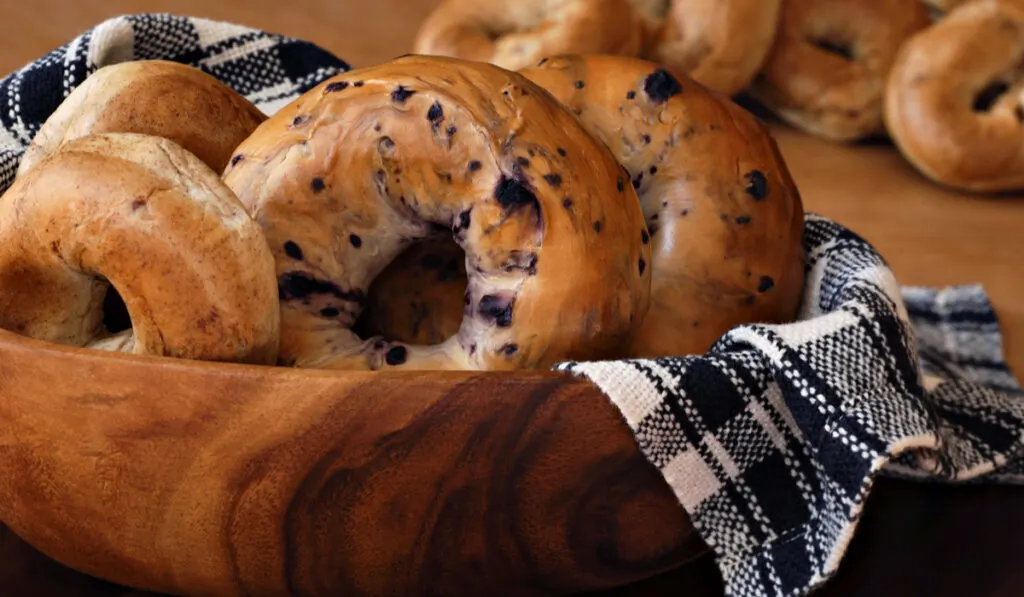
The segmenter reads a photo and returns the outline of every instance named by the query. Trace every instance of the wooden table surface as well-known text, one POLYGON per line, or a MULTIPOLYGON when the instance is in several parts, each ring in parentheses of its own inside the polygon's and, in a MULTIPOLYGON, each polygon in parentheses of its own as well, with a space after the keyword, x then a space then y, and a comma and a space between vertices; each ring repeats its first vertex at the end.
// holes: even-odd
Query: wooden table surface
MULTIPOLYGON (((945 191, 925 181, 888 144, 836 147, 778 125, 774 130, 804 197, 806 208, 837 220, 870 240, 889 260, 901 284, 930 285, 981 283, 987 289, 1002 321, 1009 362, 1015 371, 1024 372, 1024 279, 1020 262, 1024 247, 1024 197, 984 198, 945 191)), ((822 595, 1024 595, 1024 566, 1017 565, 1024 550, 1024 491, 986 487, 951 488, 883 481, 870 499, 863 523, 839 576, 822 595)), ((73 3, 62 0, 7 1, 3 8, 5 34, 0 37, 0 72, 10 72, 107 17, 134 12, 169 12, 231 21, 313 41, 356 66, 373 64, 409 51, 417 26, 439 0, 223 0, 107 0, 73 3)), ((33 553, 0 530, 0 559, 12 564, 0 571, 0 584, 13 595, 116 595, 123 591, 78 576, 33 553)), ((713 594, 721 589, 708 559, 673 574, 615 594, 624 595, 713 594)))

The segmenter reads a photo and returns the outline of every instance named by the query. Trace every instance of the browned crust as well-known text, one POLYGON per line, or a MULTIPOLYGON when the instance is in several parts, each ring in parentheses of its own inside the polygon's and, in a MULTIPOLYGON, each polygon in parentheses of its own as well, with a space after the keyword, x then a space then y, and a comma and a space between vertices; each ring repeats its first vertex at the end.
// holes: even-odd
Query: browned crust
POLYGON ((888 81, 885 108, 886 125, 894 142, 906 158, 929 179, 948 187, 971 192, 1004 192, 1024 188, 1024 106, 1019 98, 1024 86, 1020 65, 1024 55, 1024 10, 1006 1, 979 0, 959 7, 933 26, 907 41, 894 64, 888 81), (995 83, 1005 84, 1005 93, 989 97, 986 108, 974 107, 981 97, 993 89, 995 83))
POLYGON ((847 142, 885 134, 883 111, 886 77, 900 47, 907 38, 931 25, 929 13, 922 3, 916 0, 786 0, 783 5, 780 27, 764 67, 750 87, 750 94, 788 123, 806 132, 830 141, 847 142))
POLYGON ((628 0, 521 0, 511 3, 500 0, 444 0, 425 20, 418 31, 413 48, 416 53, 490 62, 504 68, 515 70, 534 64, 542 57, 550 54, 584 52, 635 55, 641 51, 647 34, 644 21, 632 8, 628 0))
POLYGON ((634 194, 614 156, 551 96, 522 76, 485 63, 440 57, 411 56, 330 79, 281 110, 244 143, 224 178, 262 225, 275 256, 282 293, 282 361, 320 367, 517 369, 546 368, 568 358, 594 359, 619 355, 648 308, 650 248, 640 241, 645 224, 634 194), (358 338, 349 331, 365 302, 365 291, 379 272, 410 244, 438 232, 452 233, 466 251, 471 275, 466 319, 456 337, 433 347, 395 345, 358 338))
MULTIPOLYGON (((521 71, 564 103, 594 135, 611 148, 635 182, 648 224, 652 254, 652 306, 628 352, 634 356, 662 356, 705 353, 724 332, 743 323, 784 323, 796 318, 804 286, 803 209, 800 194, 772 137, 756 119, 729 100, 707 90, 687 77, 677 78, 678 91, 663 101, 654 101, 645 89, 671 89, 672 83, 659 65, 637 59, 603 56, 565 56, 548 59, 541 66, 521 71)), ((416 248, 386 270, 372 291, 368 326, 398 339, 445 333, 458 325, 465 270, 447 264, 461 255, 457 246, 442 242, 416 248)))
POLYGON ((272 257, 262 234, 238 200, 206 165, 172 141, 152 136, 114 133, 84 137, 64 143, 16 180, 0 202, 0 327, 28 336, 75 346, 94 346, 178 358, 275 364, 280 315, 272 257), (125 302, 133 326, 129 337, 108 339, 102 324, 104 297, 111 283, 125 302))
POLYGON ((167 138, 192 153, 219 174, 226 167, 234 148, 266 118, 251 102, 217 79, 197 68, 184 64, 159 60, 139 60, 105 66, 92 74, 66 98, 44 123, 23 156, 17 173, 21 175, 64 142, 91 134, 108 133, 137 133, 167 138))

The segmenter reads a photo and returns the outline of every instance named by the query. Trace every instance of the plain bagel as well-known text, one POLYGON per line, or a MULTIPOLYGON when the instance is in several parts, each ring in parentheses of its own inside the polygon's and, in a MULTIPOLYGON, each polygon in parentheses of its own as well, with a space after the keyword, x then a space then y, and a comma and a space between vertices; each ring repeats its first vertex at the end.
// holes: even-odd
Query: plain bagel
POLYGON ((634 55, 642 51, 645 35, 644 22, 632 8, 628 0, 521 0, 514 2, 499 0, 445 0, 423 22, 414 41, 413 51, 418 54, 445 56, 491 63, 513 71, 534 64, 542 57, 553 53, 588 52, 634 55))
POLYGON ((827 140, 846 142, 884 135, 883 107, 887 77, 898 50, 907 38, 932 24, 929 12, 919 0, 784 0, 779 30, 775 42, 762 70, 749 88, 751 96, 796 128, 827 140))
POLYGON ((223 172, 235 147, 252 133, 266 117, 251 102, 217 79, 197 68, 180 63, 158 60, 142 60, 114 64, 100 68, 72 91, 44 123, 27 149, 20 163, 18 173, 23 173, 66 141, 97 133, 137 133, 167 138, 198 157, 217 173, 223 172))
MULTIPOLYGON (((802 200, 772 138, 751 114, 689 79, 674 76, 651 62, 623 57, 597 56, 562 56, 545 60, 541 66, 521 71, 564 103, 596 137, 608 145, 631 175, 630 183, 637 191, 650 230, 641 240, 651 245, 651 308, 627 354, 638 358, 704 353, 726 331, 744 323, 793 321, 803 295, 804 272, 802 200)), ((460 293, 466 281, 458 265, 458 246, 437 240, 415 248, 390 266, 371 289, 371 303, 364 323, 377 333, 399 338, 447 333, 457 322, 460 293)))
POLYGON ((977 0, 960 6, 929 29, 908 40, 895 63, 888 82, 885 117, 891 137, 904 156, 923 174, 937 183, 961 190, 977 192, 998 192, 1024 189, 1024 73, 1020 70, 1024 55, 1024 9, 1006 1, 977 0))
POLYGON ((176 144, 163 138, 134 134, 102 134, 68 141, 40 160, 32 169, 17 177, 0 202, 0 327, 16 333, 56 343, 169 357, 272 365, 276 362, 280 313, 272 256, 260 230, 213 170, 176 144), (131 320, 130 332, 113 337, 104 327, 104 301, 111 284, 123 300, 131 320))
POLYGON ((262 226, 276 258, 282 304, 281 361, 301 367, 509 370, 547 367, 568 358, 593 359, 619 354, 648 308, 650 284, 650 249, 641 239, 646 229, 635 193, 611 152, 591 135, 553 98, 524 77, 488 64, 441 57, 412 56, 331 78, 279 111, 240 146, 224 179, 262 226), (465 251, 469 276, 462 325, 456 335, 435 346, 417 346, 359 337, 351 329, 365 304, 367 288, 384 268, 412 243, 439 234, 451 234, 465 251))
POLYGON ((743 90, 749 85, 763 65, 775 39, 783 0, 676 0, 657 2, 646 0, 634 0, 638 10, 649 19, 648 29, 654 31, 642 56, 667 67, 675 72, 685 75, 722 94, 732 96, 743 90))

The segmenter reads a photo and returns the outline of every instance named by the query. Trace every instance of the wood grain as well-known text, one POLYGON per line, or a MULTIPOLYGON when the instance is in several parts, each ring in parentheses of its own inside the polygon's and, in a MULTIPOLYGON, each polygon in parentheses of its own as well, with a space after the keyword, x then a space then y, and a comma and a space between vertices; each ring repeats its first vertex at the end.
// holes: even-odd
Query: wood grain
POLYGON ((621 586, 682 564, 705 549, 661 475, 645 461, 617 410, 590 383, 562 374, 361 374, 177 362, 56 347, 0 333, 0 488, 0 517, 20 536, 47 555, 78 570, 120 584, 158 592, 192 595, 287 595, 484 594, 532 595, 563 594, 621 586))

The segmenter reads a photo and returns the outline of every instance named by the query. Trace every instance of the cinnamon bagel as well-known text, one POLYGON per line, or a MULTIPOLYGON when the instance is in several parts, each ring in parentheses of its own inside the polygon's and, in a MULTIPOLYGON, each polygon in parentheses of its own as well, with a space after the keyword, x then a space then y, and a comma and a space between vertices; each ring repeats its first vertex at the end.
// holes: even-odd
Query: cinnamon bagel
POLYGON ((300 367, 506 370, 549 367, 566 358, 592 359, 619 354, 648 308, 650 282, 650 248, 641 241, 646 231, 636 195, 613 155, 554 99, 522 76, 485 63, 441 57, 411 56, 330 79, 279 111, 240 146, 224 178, 262 226, 276 256, 282 307, 281 360, 300 367), (359 337, 350 330, 364 305, 367 288, 384 267, 412 243, 434 234, 452 234, 464 251, 469 274, 463 319, 458 334, 435 346, 395 344, 359 337))
POLYGON ((764 63, 774 41, 779 22, 782 0, 665 0, 657 3, 646 0, 633 0, 640 11, 646 15, 654 25, 655 33, 642 57, 664 65, 676 73, 685 75, 718 92, 730 96, 737 94, 749 85, 764 63))
POLYGON ((1024 56, 1024 9, 1004 0, 975 0, 954 10, 932 27, 911 38, 900 51, 889 78, 885 107, 886 124, 894 143, 911 163, 928 178, 947 187, 976 192, 997 192, 1024 189, 1024 72, 1020 69, 1024 56))
POLYGON ((514 70, 534 64, 543 56, 567 52, 590 52, 634 55, 640 52, 644 44, 644 23, 634 11, 627 0, 520 0, 516 2, 505 2, 501 0, 445 0, 423 22, 414 41, 413 51, 418 54, 444 56, 491 63, 504 68, 514 70))
MULTIPOLYGON (((652 255, 652 306, 628 352, 635 357, 652 357, 704 353, 723 334, 736 325, 754 322, 787 322, 795 318, 802 297, 804 277, 802 199, 772 138, 751 114, 684 77, 675 78, 651 62, 623 57, 597 56, 561 56, 521 72, 568 106, 594 135, 608 145, 630 173, 648 223, 652 255)), ((446 333, 459 309, 459 293, 465 282, 449 264, 458 247, 432 242, 391 266, 372 289, 367 324, 380 333, 399 338, 419 334, 446 333)))
POLYGON ((197 68, 174 62, 158 60, 144 60, 114 64, 100 68, 72 91, 44 123, 27 149, 20 163, 18 173, 23 173, 64 142, 95 133, 140 133, 167 138, 198 157, 217 173, 223 172, 235 147, 250 134, 266 118, 251 102, 217 79, 197 68))
POLYGON ((137 134, 101 134, 65 142, 16 179, 0 201, 0 328, 55 343, 188 359, 275 364, 278 344, 279 308, 272 256, 260 230, 214 172, 189 152, 167 139, 137 134), (123 300, 131 320, 130 332, 114 337, 103 326, 103 299, 112 285, 123 300))
POLYGON ((849 142, 885 134, 883 106, 887 76, 900 46, 911 35, 928 27, 932 22, 928 11, 919 0, 786 0, 783 4, 780 27, 774 44, 762 70, 750 87, 750 95, 791 125, 816 136, 838 142, 849 142))

